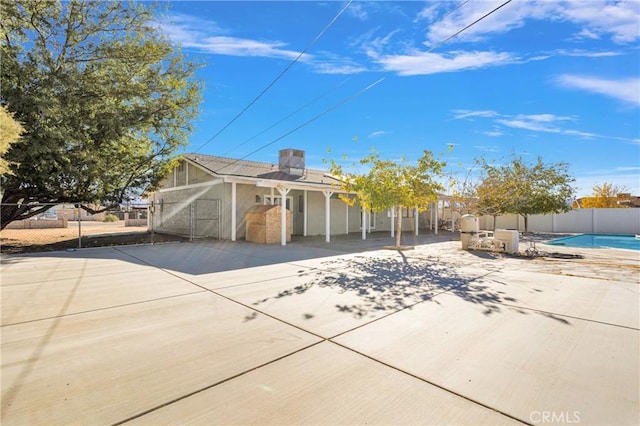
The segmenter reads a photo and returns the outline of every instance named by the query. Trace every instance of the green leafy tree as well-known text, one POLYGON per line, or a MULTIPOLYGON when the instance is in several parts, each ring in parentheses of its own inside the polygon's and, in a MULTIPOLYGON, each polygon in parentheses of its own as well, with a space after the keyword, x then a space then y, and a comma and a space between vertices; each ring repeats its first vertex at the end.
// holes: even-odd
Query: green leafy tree
POLYGON ((523 215, 525 222, 525 233, 528 229, 528 215, 543 214, 565 212, 570 210, 570 200, 575 196, 575 190, 572 185, 575 180, 569 173, 568 164, 563 162, 547 165, 539 157, 534 165, 526 164, 522 158, 513 156, 510 162, 503 163, 498 165, 489 163, 483 158, 478 161, 485 173, 478 189, 481 211, 493 214, 514 214, 523 215))
POLYGON ((8 151, 11 145, 19 141, 24 129, 20 123, 15 120, 10 112, 4 106, 0 106, 0 176, 12 173, 9 167, 9 163, 4 158, 5 153, 8 151))
POLYGON ((429 203, 436 200, 438 192, 445 188, 436 180, 443 176, 443 171, 446 163, 435 159, 430 151, 425 150, 422 157, 418 159, 415 165, 410 164, 403 158, 398 162, 381 159, 378 153, 373 153, 359 161, 360 166, 368 168, 368 172, 360 173, 344 171, 342 166, 331 160, 330 172, 341 179, 341 189, 349 193, 356 193, 356 197, 340 196, 342 200, 353 206, 357 200, 363 209, 378 212, 393 208, 396 212, 396 247, 400 246, 401 242, 402 220, 402 208, 418 208, 419 213, 423 211, 429 203))
POLYGON ((78 202, 97 203, 103 207, 98 211, 83 204, 85 211, 97 212, 138 196, 144 189, 156 186, 173 164, 176 150, 185 144, 200 102, 201 84, 195 77, 196 65, 188 61, 157 28, 154 6, 144 2, 122 1, 41 1, 15 0, 0 2, 0 36, 2 62, 0 103, 6 106, 24 126, 23 143, 12 145, 6 155, 13 174, 2 178, 2 203, 12 203, 2 207, 1 224, 3 228, 11 221, 29 217, 47 209, 46 203, 78 202))

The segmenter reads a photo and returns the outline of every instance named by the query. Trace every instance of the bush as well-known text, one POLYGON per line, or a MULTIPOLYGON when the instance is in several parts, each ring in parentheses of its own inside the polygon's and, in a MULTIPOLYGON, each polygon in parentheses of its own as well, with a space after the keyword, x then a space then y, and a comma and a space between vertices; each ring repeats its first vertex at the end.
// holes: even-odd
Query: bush
POLYGON ((104 216, 103 222, 115 222, 119 220, 118 217, 112 214, 108 214, 104 216))

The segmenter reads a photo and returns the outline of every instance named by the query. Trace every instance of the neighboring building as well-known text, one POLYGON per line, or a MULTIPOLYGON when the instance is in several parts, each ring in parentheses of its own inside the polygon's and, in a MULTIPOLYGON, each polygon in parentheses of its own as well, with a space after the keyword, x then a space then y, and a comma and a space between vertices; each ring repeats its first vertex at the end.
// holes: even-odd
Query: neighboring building
MULTIPOLYGON (((306 168, 304 151, 292 149, 280 150, 278 164, 258 162, 198 154, 184 154, 175 170, 161 183, 160 189, 148 196, 153 218, 152 226, 155 231, 198 237, 236 240, 245 238, 245 213, 253 206, 263 204, 281 204, 281 199, 286 198, 286 208, 291 212, 290 227, 291 234, 304 236, 325 235, 327 242, 331 235, 361 232, 362 213, 358 204, 351 207, 338 198, 340 181, 323 171, 306 168)), ((385 212, 366 214, 366 230, 391 230, 391 214, 385 212)), ((410 209, 403 225, 404 230, 414 229, 416 219, 410 209)))

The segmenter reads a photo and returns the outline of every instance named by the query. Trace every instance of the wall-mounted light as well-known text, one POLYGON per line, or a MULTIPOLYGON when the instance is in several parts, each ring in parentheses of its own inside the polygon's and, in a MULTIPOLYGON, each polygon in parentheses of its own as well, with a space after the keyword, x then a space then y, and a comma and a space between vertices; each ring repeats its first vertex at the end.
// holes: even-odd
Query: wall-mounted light
POLYGON ((255 202, 257 203, 261 203, 261 199, 260 195, 256 195, 255 198, 255 202))

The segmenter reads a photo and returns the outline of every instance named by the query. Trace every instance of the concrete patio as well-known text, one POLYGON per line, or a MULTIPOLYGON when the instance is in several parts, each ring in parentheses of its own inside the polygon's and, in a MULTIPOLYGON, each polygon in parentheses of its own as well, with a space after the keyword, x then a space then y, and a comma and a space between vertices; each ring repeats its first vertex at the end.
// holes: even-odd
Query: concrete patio
POLYGON ((640 424, 640 260, 638 252, 608 249, 574 249, 537 245, 543 250, 584 255, 582 259, 547 257, 532 259, 460 250, 455 234, 417 236, 415 250, 397 251, 382 248, 393 243, 386 235, 363 242, 357 238, 336 238, 329 244, 314 239, 296 240, 285 247, 235 242, 206 242, 106 248, 2 257, 2 425, 229 424, 640 424))

